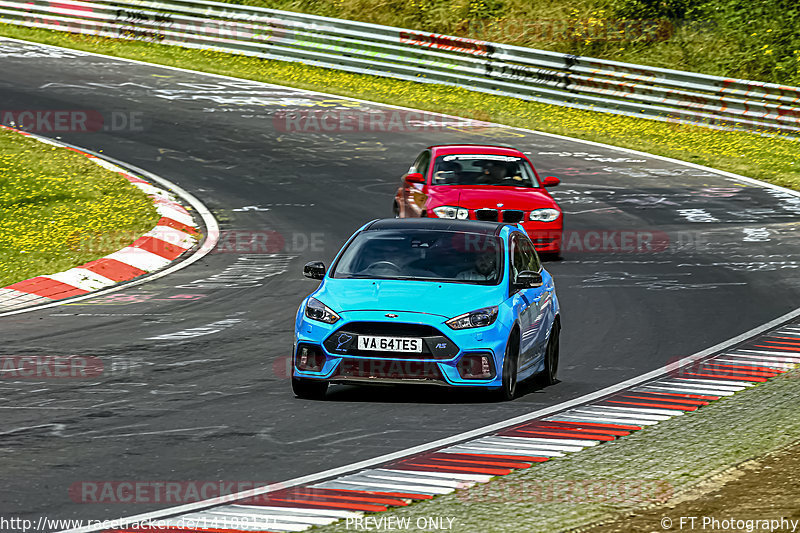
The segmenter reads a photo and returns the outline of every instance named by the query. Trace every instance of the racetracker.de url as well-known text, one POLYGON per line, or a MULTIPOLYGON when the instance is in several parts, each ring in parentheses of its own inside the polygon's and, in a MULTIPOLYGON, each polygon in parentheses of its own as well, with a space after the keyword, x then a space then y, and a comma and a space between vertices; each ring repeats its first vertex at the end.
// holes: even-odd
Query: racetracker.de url
POLYGON ((24 533, 40 531, 57 531, 68 530, 85 527, 93 527, 99 531, 120 529, 130 530, 150 530, 155 531, 173 529, 223 529, 264 530, 276 525, 273 519, 267 518, 261 520, 248 517, 219 517, 194 519, 180 518, 132 522, 125 520, 99 520, 53 519, 41 516, 37 520, 14 517, 0 517, 0 531, 12 533, 24 533))

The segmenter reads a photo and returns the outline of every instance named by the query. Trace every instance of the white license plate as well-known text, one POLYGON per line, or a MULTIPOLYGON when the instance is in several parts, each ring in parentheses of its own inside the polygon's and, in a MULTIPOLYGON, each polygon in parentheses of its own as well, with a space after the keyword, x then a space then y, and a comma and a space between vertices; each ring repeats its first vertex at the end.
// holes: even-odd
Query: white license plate
POLYGON ((358 336, 358 346, 359 350, 370 351, 411 352, 422 353, 422 339, 418 338, 414 338, 367 336, 358 336))

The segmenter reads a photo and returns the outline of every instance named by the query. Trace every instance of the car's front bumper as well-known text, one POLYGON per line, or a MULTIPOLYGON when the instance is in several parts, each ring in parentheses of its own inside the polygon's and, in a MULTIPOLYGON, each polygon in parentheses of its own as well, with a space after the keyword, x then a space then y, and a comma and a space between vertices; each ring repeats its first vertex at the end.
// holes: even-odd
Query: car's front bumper
POLYGON ((563 233, 562 216, 557 221, 549 223, 529 221, 521 224, 531 239, 537 252, 542 253, 560 253, 563 233))
POLYGON ((332 325, 308 319, 302 312, 298 314, 293 360, 293 377, 319 379, 332 382, 383 383, 416 383, 493 388, 500 387, 504 352, 510 329, 498 320, 491 326, 452 331, 445 323, 446 318, 436 315, 386 310, 382 311, 357 311, 340 313, 341 319, 332 325), (424 338, 425 342, 423 353, 363 352, 357 349, 357 340, 347 339, 347 335, 356 336, 360 333, 384 336, 424 338), (491 362, 493 376, 487 379, 462 377, 463 369, 470 357, 487 356, 491 362), (303 345, 316 347, 325 358, 318 370, 298 369, 298 353, 303 345), (387 314, 398 315, 390 319, 387 314), (340 347, 340 339, 346 342, 340 347), (376 333, 369 332, 372 327, 376 333))

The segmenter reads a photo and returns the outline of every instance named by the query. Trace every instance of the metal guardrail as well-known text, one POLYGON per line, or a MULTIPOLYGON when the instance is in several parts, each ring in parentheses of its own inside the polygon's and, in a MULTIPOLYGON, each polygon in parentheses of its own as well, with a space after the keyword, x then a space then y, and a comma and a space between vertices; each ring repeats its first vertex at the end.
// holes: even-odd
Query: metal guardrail
POLYGON ((250 55, 270 59, 298 62, 346 71, 464 87, 468 89, 546 103, 674 122, 701 124, 715 128, 752 130, 795 135, 800 131, 800 88, 760 82, 725 78, 624 63, 371 24, 205 0, 107 0, 96 2, 73 0, 0 0, 0 23, 4 23, 108 37, 144 40, 173 45, 250 55))

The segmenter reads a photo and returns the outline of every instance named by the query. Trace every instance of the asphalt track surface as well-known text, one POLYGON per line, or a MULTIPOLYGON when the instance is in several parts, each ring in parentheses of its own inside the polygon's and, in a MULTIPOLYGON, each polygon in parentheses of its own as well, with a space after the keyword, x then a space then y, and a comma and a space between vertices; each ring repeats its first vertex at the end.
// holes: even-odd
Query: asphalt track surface
POLYGON ((72 355, 101 358, 106 371, 92 379, 0 379, 0 512, 4 517, 110 519, 186 502, 153 501, 90 503, 80 489, 111 481, 188 483, 209 480, 264 484, 286 480, 421 444, 568 400, 643 373, 737 335, 794 309, 800 296, 797 200, 761 187, 686 166, 571 141, 494 127, 438 127, 423 131, 375 131, 341 132, 282 131, 276 112, 351 109, 371 114, 382 107, 243 81, 235 81, 0 40, 0 101, 4 110, 93 110, 108 117, 135 117, 137 127, 50 135, 138 166, 172 180, 202 200, 218 217, 224 234, 218 250, 178 273, 119 293, 0 319, 1 355, 72 355), (559 175, 564 183, 553 190, 566 213, 566 228, 577 236, 559 261, 545 263, 556 280, 563 316, 560 383, 543 389, 529 387, 521 398, 509 403, 491 403, 480 395, 434 389, 332 387, 325 402, 298 400, 292 395, 286 373, 297 304, 317 283, 301 277, 302 264, 315 258, 329 262, 346 238, 366 220, 388 216, 399 179, 421 149, 432 143, 511 143, 529 154, 542 175, 559 175), (624 252, 586 249, 597 244, 591 230, 639 232, 669 239, 654 252, 624 252), (232 245, 237 234, 242 244, 254 235, 267 247, 232 245))

